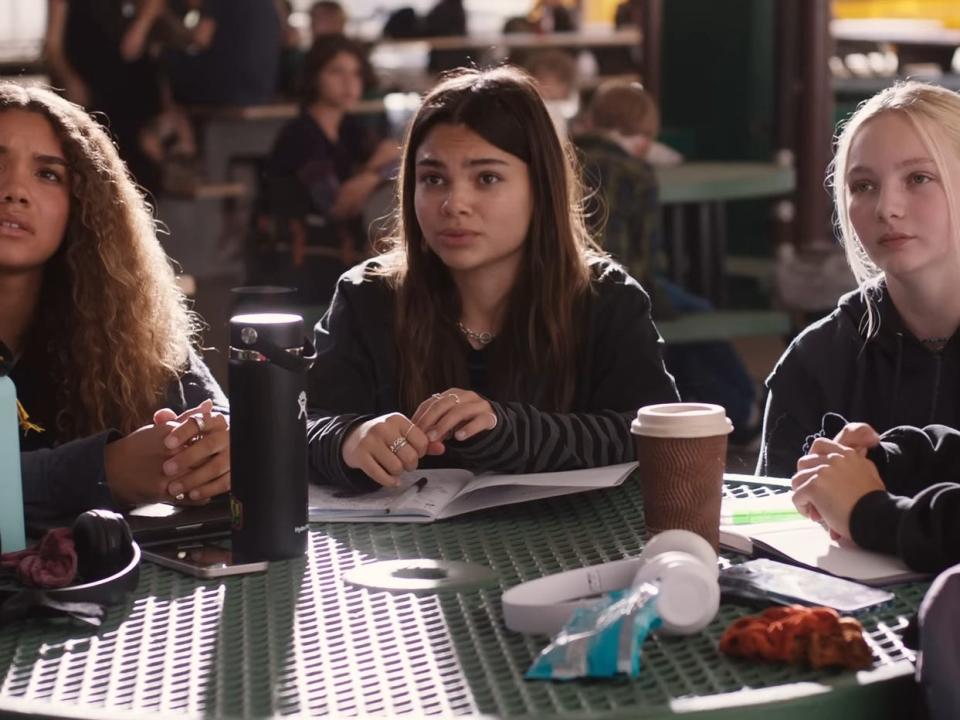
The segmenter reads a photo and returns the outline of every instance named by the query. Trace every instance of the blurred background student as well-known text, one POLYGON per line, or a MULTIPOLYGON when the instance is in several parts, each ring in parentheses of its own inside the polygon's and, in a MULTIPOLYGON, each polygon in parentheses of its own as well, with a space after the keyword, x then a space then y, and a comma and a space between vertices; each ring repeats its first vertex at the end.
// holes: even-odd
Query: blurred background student
POLYGON ((556 32, 573 32, 576 28, 575 16, 576 11, 572 11, 564 4, 563 0, 537 0, 527 17, 535 32, 546 34, 556 32))
MULTIPOLYGON (((662 242, 657 178, 647 158, 659 130, 659 113, 653 98, 637 83, 615 80, 603 84, 595 93, 586 112, 585 123, 588 130, 574 140, 582 156, 585 186, 593 192, 587 212, 593 230, 604 248, 623 264, 652 294, 654 318, 667 318, 681 313, 704 312, 712 309, 709 302, 668 281, 663 275, 662 242)), ((665 360, 683 400, 715 403, 725 407, 735 429, 730 441, 737 443, 749 441, 758 433, 760 417, 754 384, 731 343, 718 341, 666 345, 665 360)))
POLYGON ((148 37, 155 22, 163 10, 163 0, 140 0, 136 2, 85 0, 48 0, 48 14, 44 51, 53 84, 64 89, 67 98, 92 112, 103 113, 99 117, 118 144, 121 155, 140 184, 155 192, 160 186, 160 167, 141 143, 141 133, 163 112, 163 103, 159 62, 148 52, 148 37))
POLYGON ((350 112, 362 98, 367 70, 365 53, 356 43, 340 35, 320 38, 307 55, 301 82, 301 114, 281 129, 265 168, 258 226, 263 234, 264 263, 254 263, 254 268, 268 276, 255 279, 289 283, 299 288, 303 302, 324 303, 330 299, 337 278, 350 266, 370 254, 361 215, 371 193, 390 178, 399 157, 398 141, 377 136, 368 125, 350 112))
POLYGON ((579 88, 576 61, 571 53, 563 50, 550 49, 524 54, 522 65, 533 78, 558 131, 562 139, 566 140, 575 129, 574 122, 579 109, 579 88))
POLYGON ((318 39, 329 36, 345 34, 347 17, 342 5, 334 0, 318 0, 310 6, 309 13, 311 43, 315 43, 318 39))
POLYGON ((274 0, 190 0, 190 6, 200 17, 192 32, 194 40, 188 48, 170 50, 163 58, 176 101, 187 106, 240 106, 268 103, 275 95, 280 59, 283 29, 279 10, 274 0))

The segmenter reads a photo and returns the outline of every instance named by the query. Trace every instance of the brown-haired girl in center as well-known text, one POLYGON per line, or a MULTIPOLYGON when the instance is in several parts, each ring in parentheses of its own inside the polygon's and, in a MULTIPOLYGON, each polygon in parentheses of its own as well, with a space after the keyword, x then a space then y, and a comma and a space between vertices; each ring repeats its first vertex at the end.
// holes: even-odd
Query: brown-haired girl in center
POLYGON ((675 388, 662 363, 659 337, 650 319, 650 300, 637 282, 595 248, 584 226, 576 174, 531 78, 513 68, 463 71, 448 77, 427 94, 408 131, 404 147, 395 230, 386 253, 346 272, 316 333, 318 358, 310 379, 311 404, 310 453, 316 481, 362 489, 396 485, 401 472, 419 467, 432 455, 432 465, 516 473, 564 470, 624 462, 635 457, 628 424, 640 405, 677 400, 675 388))

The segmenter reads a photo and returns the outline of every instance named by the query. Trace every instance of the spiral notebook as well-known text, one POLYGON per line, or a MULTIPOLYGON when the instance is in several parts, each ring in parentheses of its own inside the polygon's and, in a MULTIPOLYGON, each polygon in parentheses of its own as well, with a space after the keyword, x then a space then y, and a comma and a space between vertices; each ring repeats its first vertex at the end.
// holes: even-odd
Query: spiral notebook
POLYGON ((441 469, 417 471, 401 475, 401 486, 396 489, 383 488, 363 495, 353 495, 338 489, 311 484, 309 491, 309 521, 426 523, 488 508, 618 486, 629 476, 636 466, 636 462, 581 470, 547 473, 510 475, 483 474, 479 476, 461 469, 441 469))

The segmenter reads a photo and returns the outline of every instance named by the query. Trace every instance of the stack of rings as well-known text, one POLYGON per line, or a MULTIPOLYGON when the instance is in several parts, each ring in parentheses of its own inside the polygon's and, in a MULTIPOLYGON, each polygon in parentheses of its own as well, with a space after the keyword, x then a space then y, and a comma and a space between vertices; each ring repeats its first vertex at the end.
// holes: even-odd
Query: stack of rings
MULTIPOLYGON (((416 426, 412 422, 405 431, 402 436, 397 437, 394 441, 391 442, 388 448, 392 453, 397 454, 399 450, 408 444, 407 436, 411 430, 416 426)), ((460 397, 454 393, 447 393, 442 395, 438 393, 435 393, 431 396, 435 404, 435 402, 444 398, 449 397, 453 399, 455 404, 460 404, 460 397)))
POLYGON ((416 426, 412 421, 402 435, 396 438, 388 447, 391 452, 395 454, 403 447, 408 444, 407 437, 412 429, 416 426))
POLYGON ((199 440, 204 436, 205 430, 205 421, 202 413, 196 413, 189 416, 197 425, 197 434, 191 438, 191 442, 195 442, 199 440))
MULTIPOLYGON (((189 442, 192 444, 198 441, 204 437, 206 426, 203 414, 201 413, 195 413, 190 415, 190 418, 197 424, 197 434, 192 437, 189 442)), ((178 501, 183 501, 186 495, 182 492, 176 495, 174 499, 178 501)))

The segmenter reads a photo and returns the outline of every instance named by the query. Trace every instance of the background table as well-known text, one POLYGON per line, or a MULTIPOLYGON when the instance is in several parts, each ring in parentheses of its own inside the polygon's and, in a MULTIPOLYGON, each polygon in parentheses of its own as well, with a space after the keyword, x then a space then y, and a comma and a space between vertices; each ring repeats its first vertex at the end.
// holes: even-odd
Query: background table
POLYGON ((674 281, 691 289, 720 305, 724 303, 724 278, 727 255, 727 229, 726 204, 735 201, 781 196, 793 192, 797 183, 794 168, 770 163, 746 162, 687 162, 676 166, 656 168, 661 202, 665 214, 669 219, 669 233, 666 239, 670 246, 671 276, 674 281), (688 238, 696 242, 698 267, 696 282, 691 283, 685 278, 689 256, 686 242, 688 238))
MULTIPOLYGON (((620 488, 488 511, 430 525, 328 524, 313 527, 308 558, 273 564, 267 573, 217 581, 200 581, 145 563, 137 592, 96 631, 32 622, 0 630, 0 711, 67 717, 205 717, 421 715, 521 718, 661 718, 701 710, 714 718, 833 718, 901 718, 912 701, 912 656, 898 637, 925 588, 919 584, 899 587, 895 604, 862 617, 877 662, 872 670, 859 673, 802 670, 729 660, 716 652, 717 641, 727 624, 748 609, 727 603, 705 632, 688 638, 653 637, 644 644, 642 675, 634 681, 548 683, 523 681, 522 675, 547 639, 513 633, 503 626, 500 601, 502 589, 545 574, 640 553, 643 524, 639 487, 633 478, 620 488), (470 592, 392 593, 354 588, 343 583, 342 572, 372 560, 423 557, 472 561, 495 569, 498 584, 470 592)), ((771 489, 742 484, 727 488, 735 495, 771 493, 771 489)))
POLYGON ((786 194, 794 191, 796 181, 794 168, 770 163, 748 162, 701 162, 693 161, 669 167, 659 167, 655 169, 659 184, 661 204, 668 205, 687 203, 722 202, 743 199, 767 197, 786 194))

